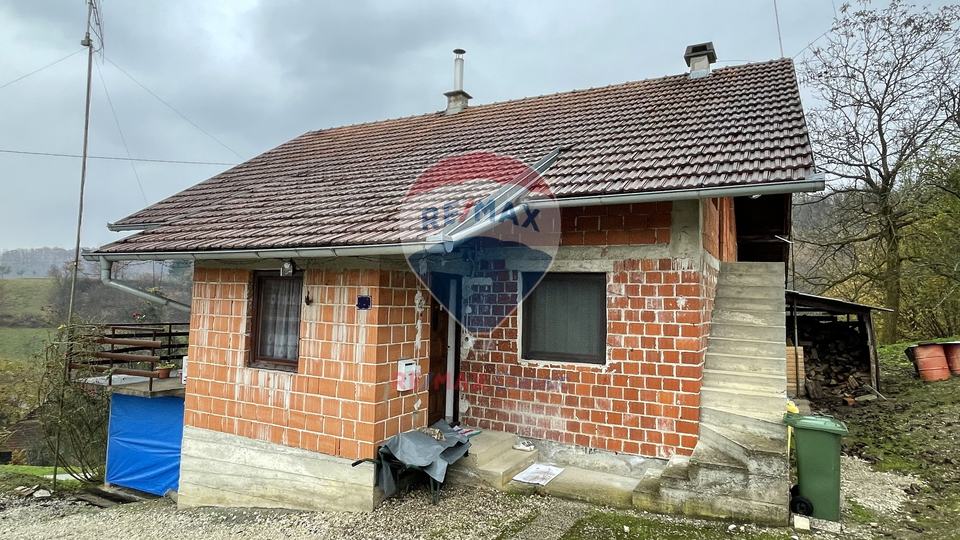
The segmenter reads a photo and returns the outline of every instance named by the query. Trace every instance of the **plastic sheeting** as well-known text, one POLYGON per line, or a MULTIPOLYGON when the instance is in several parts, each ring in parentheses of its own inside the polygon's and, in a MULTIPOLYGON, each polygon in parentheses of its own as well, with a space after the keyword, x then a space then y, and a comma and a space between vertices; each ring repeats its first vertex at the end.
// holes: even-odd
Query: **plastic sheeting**
POLYGON ((467 437, 458 433, 444 420, 440 420, 431 427, 438 429, 443 433, 445 441, 441 441, 415 430, 398 434, 385 441, 378 451, 381 461, 379 485, 387 498, 396 493, 396 483, 395 472, 388 464, 392 457, 407 465, 419 467, 437 482, 443 483, 448 465, 457 462, 469 449, 471 444, 467 437))
POLYGON ((169 489, 178 489, 184 413, 184 399, 174 397, 144 398, 113 393, 111 404, 107 458, 106 482, 163 496, 169 489))

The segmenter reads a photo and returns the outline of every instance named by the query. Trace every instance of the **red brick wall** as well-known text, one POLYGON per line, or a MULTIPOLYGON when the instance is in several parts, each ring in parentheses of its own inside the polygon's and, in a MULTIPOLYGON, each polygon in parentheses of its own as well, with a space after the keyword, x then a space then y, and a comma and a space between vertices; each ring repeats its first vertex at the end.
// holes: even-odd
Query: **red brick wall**
POLYGON ((704 250, 721 261, 735 261, 737 257, 736 227, 734 209, 734 202, 732 198, 715 198, 703 201, 703 227, 702 238, 704 250))
MULTIPOLYGON (((699 262, 664 259, 632 259, 613 262, 613 271, 607 273, 607 365, 525 362, 519 359, 518 318, 516 312, 487 338, 476 339, 460 365, 467 379, 487 382, 460 391, 472 406, 460 418, 469 425, 582 446, 657 457, 691 453, 698 439, 699 393, 706 336, 716 271, 699 271, 699 262)), ((629 244, 631 237, 636 244, 669 243, 672 203, 562 209, 565 245, 595 244, 629 244), (607 230, 593 231, 605 222, 607 230)))
POLYGON ((199 267, 195 269, 189 357, 185 424, 349 458, 373 457, 376 444, 393 435, 425 423, 424 415, 411 413, 418 398, 426 403, 426 391, 396 392, 394 381, 397 360, 402 357, 418 359, 424 372, 428 367, 429 308, 417 309, 416 295, 420 291, 423 304, 429 305, 427 292, 421 289, 410 272, 375 270, 306 270, 303 289, 315 302, 302 308, 300 359, 297 373, 249 368, 251 271, 199 267), (372 295, 374 308, 368 311, 356 310, 356 295, 372 295), (422 339, 418 348, 416 344, 418 320, 422 339))
POLYGON ((625 245, 668 244, 670 240, 672 202, 659 202, 602 206, 561 208, 561 246, 590 245, 625 245))
MULTIPOLYGON (((373 456, 376 445, 394 434, 425 424, 426 388, 398 394, 393 381, 398 358, 417 358, 424 373, 429 369, 429 297, 410 272, 379 270, 306 270, 303 289, 315 302, 302 308, 300 363, 296 374, 249 368, 251 271, 200 267, 195 270, 186 424, 354 459, 373 456), (372 295, 373 309, 364 312, 355 308, 356 295, 372 295)), ((533 363, 520 360, 517 311, 489 335, 464 347, 461 374, 470 384, 461 387, 461 396, 471 404, 461 418, 466 424, 587 447, 657 457, 691 453, 697 441, 700 381, 717 271, 698 260, 635 258, 609 262, 613 269, 607 273, 607 365, 533 363)), ((668 245, 673 205, 667 202, 607 207, 562 209, 564 245, 668 245)), ((704 247, 719 252, 721 206, 703 201, 704 247)), ((502 305, 508 306, 520 274, 503 269, 511 279, 485 294, 504 295, 502 305)))

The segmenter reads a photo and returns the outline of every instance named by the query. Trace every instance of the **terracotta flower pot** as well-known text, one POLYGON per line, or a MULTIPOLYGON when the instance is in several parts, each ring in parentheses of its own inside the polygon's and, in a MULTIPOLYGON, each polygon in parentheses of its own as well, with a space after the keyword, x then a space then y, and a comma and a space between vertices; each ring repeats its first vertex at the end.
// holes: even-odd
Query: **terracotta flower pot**
POLYGON ((162 379, 169 378, 172 368, 157 368, 156 370, 158 373, 158 378, 162 379))

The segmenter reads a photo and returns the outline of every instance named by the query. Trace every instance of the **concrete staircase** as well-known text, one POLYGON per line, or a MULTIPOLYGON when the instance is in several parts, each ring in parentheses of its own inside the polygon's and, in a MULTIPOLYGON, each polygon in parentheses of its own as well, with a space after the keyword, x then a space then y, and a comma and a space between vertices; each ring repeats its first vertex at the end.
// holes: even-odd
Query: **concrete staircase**
MULTIPOLYGON (((621 508, 632 508, 634 492, 639 481, 638 477, 573 466, 568 463, 553 463, 548 451, 546 461, 563 468, 563 472, 544 486, 513 481, 512 477, 541 459, 540 449, 529 452, 515 450, 511 447, 519 440, 516 435, 491 431, 485 431, 471 439, 471 447, 469 454, 451 466, 447 472, 447 480, 453 483, 493 488, 520 494, 539 494, 621 508)), ((646 468, 662 469, 661 460, 642 460, 646 468)), ((582 467, 591 466, 590 460, 583 460, 582 467)))
POLYGON ((492 487, 499 490, 504 490, 513 477, 537 461, 540 453, 536 450, 528 452, 511 448, 518 440, 517 435, 492 431, 484 431, 470 439, 471 447, 468 454, 452 465, 447 472, 447 478, 455 483, 485 487, 492 487))
POLYGON ((784 269, 783 263, 721 263, 704 366, 701 392, 699 441, 691 456, 674 456, 662 471, 649 469, 634 491, 634 504, 640 508, 661 512, 732 518, 775 524, 786 524, 789 517, 789 475, 785 425, 781 422, 786 400, 784 269))

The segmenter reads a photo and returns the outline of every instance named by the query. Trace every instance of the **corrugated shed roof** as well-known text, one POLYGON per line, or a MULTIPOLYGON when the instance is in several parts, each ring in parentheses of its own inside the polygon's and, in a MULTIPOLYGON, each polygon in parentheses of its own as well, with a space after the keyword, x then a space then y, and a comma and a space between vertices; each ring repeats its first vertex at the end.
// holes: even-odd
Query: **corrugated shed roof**
POLYGON ((454 116, 438 113, 310 132, 115 223, 119 227, 161 225, 100 248, 99 253, 151 252, 359 245, 397 242, 397 227, 392 217, 414 179, 444 158, 480 151, 510 156, 530 165, 557 147, 567 148, 544 176, 558 198, 788 182, 804 179, 813 172, 813 160, 792 60, 785 59, 718 69, 706 78, 690 79, 686 74, 467 108, 454 116))

